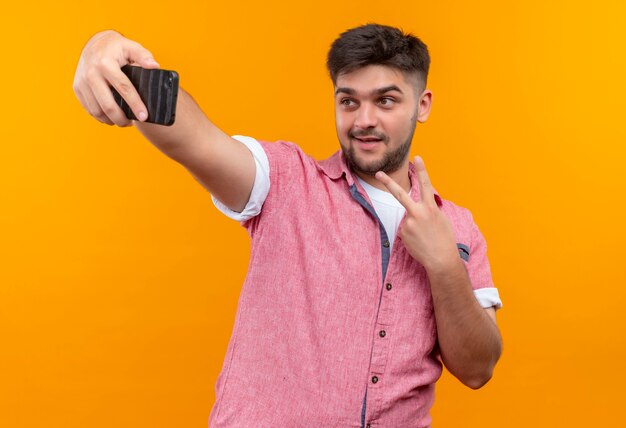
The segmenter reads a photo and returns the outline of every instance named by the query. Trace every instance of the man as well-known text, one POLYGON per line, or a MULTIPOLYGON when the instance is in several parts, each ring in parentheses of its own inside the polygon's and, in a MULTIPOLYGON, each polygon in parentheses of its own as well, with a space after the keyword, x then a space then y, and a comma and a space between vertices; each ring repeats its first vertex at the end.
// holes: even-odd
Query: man
MULTIPOLYGON (((391 27, 372 24, 345 31, 331 46, 327 63, 334 86, 337 135, 342 149, 324 162, 317 162, 288 142, 266 143, 247 137, 229 137, 212 124, 185 91, 180 92, 176 124, 169 128, 136 121, 138 129, 165 154, 181 164, 210 191, 217 207, 247 228, 252 240, 251 263, 241 295, 233 333, 216 387, 216 401, 209 420, 211 427, 287 427, 310 426, 337 427, 429 427, 435 385, 444 364, 454 376, 470 388, 479 388, 489 380, 501 352, 501 339, 495 320, 495 309, 502 305, 492 282, 485 242, 469 211, 441 198, 431 184, 421 158, 410 164, 408 156, 416 123, 427 121, 433 96, 426 86, 430 58, 426 47, 418 38, 391 27)), ((140 119, 145 107, 119 68, 129 62, 149 68, 159 67, 148 50, 112 31, 96 34, 83 49, 73 87, 83 106, 101 122, 123 126, 131 125, 114 102, 108 85, 116 87, 140 119)))

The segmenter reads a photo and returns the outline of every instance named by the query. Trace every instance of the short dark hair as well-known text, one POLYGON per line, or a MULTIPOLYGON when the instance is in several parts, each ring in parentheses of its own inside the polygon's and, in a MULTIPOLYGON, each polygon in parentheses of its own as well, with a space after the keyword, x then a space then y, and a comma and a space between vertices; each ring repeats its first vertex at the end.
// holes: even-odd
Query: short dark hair
POLYGON ((395 68, 409 74, 417 73, 418 78, 425 87, 430 63, 430 58, 427 46, 418 38, 410 33, 404 34, 400 29, 378 24, 372 23, 350 29, 342 33, 332 44, 327 57, 327 67, 334 85, 339 74, 348 73, 369 65, 383 65, 395 68))

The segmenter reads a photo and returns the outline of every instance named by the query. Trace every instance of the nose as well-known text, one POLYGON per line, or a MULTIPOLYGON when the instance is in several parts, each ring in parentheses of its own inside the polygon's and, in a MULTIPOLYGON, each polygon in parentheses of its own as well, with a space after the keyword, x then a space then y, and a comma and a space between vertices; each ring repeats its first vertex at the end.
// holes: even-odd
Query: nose
POLYGON ((376 110, 374 105, 367 103, 363 103, 359 108, 356 113, 356 118, 354 124, 354 126, 361 129, 365 129, 372 128, 376 127, 378 119, 376 110))

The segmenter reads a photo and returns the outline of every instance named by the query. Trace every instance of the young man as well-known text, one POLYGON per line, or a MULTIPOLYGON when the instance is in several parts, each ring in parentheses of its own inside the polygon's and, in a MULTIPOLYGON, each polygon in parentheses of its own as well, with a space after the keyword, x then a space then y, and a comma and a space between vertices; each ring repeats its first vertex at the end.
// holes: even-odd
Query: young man
MULTIPOLYGON (((252 239, 251 265, 241 293, 234 329, 216 389, 216 400, 209 422, 212 427, 266 426, 271 427, 322 426, 327 427, 429 427, 435 385, 444 364, 462 383, 477 389, 488 381, 501 352, 501 339, 495 320, 495 309, 501 306, 497 291, 493 286, 484 238, 467 210, 441 198, 431 184, 421 158, 410 164, 408 156, 416 123, 427 121, 433 96, 426 86, 430 58, 426 47, 418 38, 391 27, 371 24, 346 31, 332 44, 327 63, 335 91, 336 128, 341 150, 319 163, 288 142, 267 143, 243 136, 229 137, 212 124, 184 90, 179 95, 177 122, 169 128, 136 121, 139 130, 165 154, 181 164, 212 193, 216 207, 245 226, 252 239)), ((121 126, 132 125, 113 101, 109 85, 114 86, 129 103, 138 118, 145 107, 119 68, 128 62, 148 68, 158 67, 148 50, 112 31, 96 34, 83 49, 73 87, 83 106, 100 121, 121 126)))

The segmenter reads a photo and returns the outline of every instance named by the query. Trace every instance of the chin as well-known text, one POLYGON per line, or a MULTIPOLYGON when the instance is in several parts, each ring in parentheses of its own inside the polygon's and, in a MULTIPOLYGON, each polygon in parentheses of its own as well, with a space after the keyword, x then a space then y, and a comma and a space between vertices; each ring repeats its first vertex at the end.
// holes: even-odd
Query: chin
POLYGON ((382 157, 375 160, 365 161, 361 158, 357 157, 352 157, 348 159, 348 163, 352 168, 354 170, 371 176, 375 175, 377 171, 384 170, 384 165, 381 165, 382 157))

